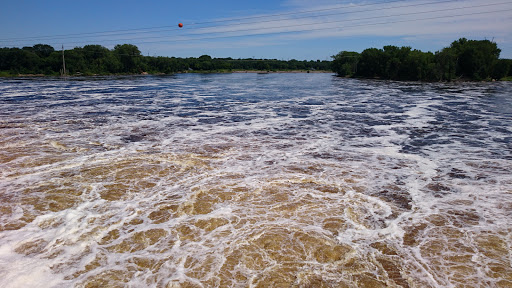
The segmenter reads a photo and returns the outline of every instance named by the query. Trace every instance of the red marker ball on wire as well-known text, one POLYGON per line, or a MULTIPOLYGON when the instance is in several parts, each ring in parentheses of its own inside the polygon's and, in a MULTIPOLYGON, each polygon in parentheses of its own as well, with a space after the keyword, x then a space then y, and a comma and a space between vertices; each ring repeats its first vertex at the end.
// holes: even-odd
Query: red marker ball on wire
POLYGON ((184 24, 180 23, 178 24, 179 28, 182 28, 184 26, 182 25, 184 24))

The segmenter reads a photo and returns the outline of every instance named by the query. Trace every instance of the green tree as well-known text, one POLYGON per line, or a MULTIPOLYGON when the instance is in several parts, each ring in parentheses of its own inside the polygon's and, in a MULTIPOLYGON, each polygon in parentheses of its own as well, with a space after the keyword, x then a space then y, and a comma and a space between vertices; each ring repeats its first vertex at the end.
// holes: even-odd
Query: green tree
POLYGON ((400 80, 411 80, 415 81, 419 80, 426 81, 432 81, 437 79, 436 75, 435 64, 435 58, 433 53, 429 52, 423 52, 419 50, 411 50, 407 55, 405 59, 403 60, 400 71, 400 80))
POLYGON ((436 70, 436 78, 441 81, 449 81, 453 80, 456 76, 457 62, 457 56, 456 49, 452 48, 445 48, 440 51, 436 52, 435 56, 436 70))
POLYGON ((116 45, 114 48, 114 53, 119 60, 121 67, 121 72, 128 73, 140 73, 142 68, 141 61, 141 53, 137 46, 130 44, 124 44, 120 45, 116 45))
POLYGON ((83 50, 84 49, 80 47, 76 47, 68 51, 67 49, 65 52, 66 70, 68 70, 70 74, 82 73, 86 73, 88 70, 88 62, 84 56, 83 50))
POLYGON ((33 46, 33 50, 35 54, 42 58, 45 58, 51 55, 55 50, 52 46, 45 44, 37 44, 33 46))
POLYGON ((87 63, 87 69, 83 72, 87 73, 98 74, 103 74, 108 73, 108 69, 106 63, 106 59, 111 52, 107 48, 100 45, 85 45, 82 49, 83 56, 87 63))
POLYGON ((201 55, 195 62, 194 68, 192 69, 205 71, 214 70, 214 65, 213 65, 211 56, 207 55, 201 55))
POLYGON ((493 70, 492 73, 492 78, 498 80, 509 75, 509 73, 511 65, 512 60, 508 59, 499 59, 495 65, 493 70))
POLYGON ((46 58, 42 59, 41 65, 42 73, 46 74, 47 75, 57 75, 62 67, 62 53, 58 51, 55 51, 46 58))
POLYGON ((0 59, 0 70, 9 71, 9 74, 15 75, 18 74, 28 74, 39 73, 39 68, 40 58, 34 53, 31 50, 15 48, 3 48, 0 59))
POLYGON ((497 44, 488 40, 469 40, 462 38, 453 42, 450 47, 455 50, 457 57, 457 74, 470 79, 479 80, 490 78, 495 65, 497 64, 501 50, 497 48, 497 44))
POLYGON ((333 60, 331 64, 331 68, 338 76, 345 77, 350 77, 355 75, 357 71, 357 67, 360 57, 359 53, 355 52, 346 51, 342 51, 336 55, 332 56, 333 60))
POLYGON ((361 53, 357 71, 356 76, 368 77, 371 78, 378 77, 382 77, 386 65, 384 55, 382 50, 375 48, 366 49, 361 53))

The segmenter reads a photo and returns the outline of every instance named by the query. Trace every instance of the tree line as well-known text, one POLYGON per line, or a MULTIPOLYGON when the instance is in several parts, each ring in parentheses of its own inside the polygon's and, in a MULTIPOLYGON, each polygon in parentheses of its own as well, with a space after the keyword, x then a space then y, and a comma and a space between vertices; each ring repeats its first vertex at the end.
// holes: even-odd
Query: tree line
MULTIPOLYGON (((208 55, 186 58, 143 56, 137 46, 130 44, 122 44, 109 49, 100 45, 88 45, 64 51, 66 67, 66 72, 71 75, 98 75, 121 74, 137 74, 145 72, 151 74, 169 74, 186 71, 206 71, 259 70, 269 71, 304 70, 331 70, 331 61, 310 61, 266 59, 251 59, 213 58, 208 55)), ((62 51, 55 50, 52 46, 44 44, 38 44, 31 47, 15 48, 0 48, 0 76, 25 75, 30 74, 59 75, 63 67, 62 51)))
MULTIPOLYGON (((297 60, 212 58, 208 55, 187 58, 143 56, 137 46, 130 44, 116 45, 112 50, 100 45, 87 45, 64 51, 67 73, 71 75, 96 75, 149 73, 154 74, 170 74, 180 72, 227 72, 235 70, 279 71, 300 70, 331 70, 341 77, 377 78, 381 79, 423 81, 486 80, 508 78, 512 77, 512 59, 499 59, 501 51, 494 42, 487 40, 469 40, 462 38, 436 53, 425 52, 407 47, 385 46, 381 49, 370 48, 360 52, 343 51, 332 57, 333 61, 301 61, 297 60)), ((60 75, 63 66, 62 51, 55 50, 51 45, 38 44, 31 47, 15 48, 0 48, 0 76, 13 76, 25 74, 60 75)))
POLYGON ((508 76, 512 76, 512 59, 499 59, 500 51, 494 42, 487 40, 469 40, 462 38, 456 41, 452 42, 450 46, 434 53, 417 50, 409 47, 385 46, 381 49, 373 48, 366 49, 360 53, 347 51, 343 51, 333 56, 332 69, 338 76, 346 77, 377 78, 395 80, 430 81, 441 81, 468 80, 477 81, 494 79, 498 80, 508 76))

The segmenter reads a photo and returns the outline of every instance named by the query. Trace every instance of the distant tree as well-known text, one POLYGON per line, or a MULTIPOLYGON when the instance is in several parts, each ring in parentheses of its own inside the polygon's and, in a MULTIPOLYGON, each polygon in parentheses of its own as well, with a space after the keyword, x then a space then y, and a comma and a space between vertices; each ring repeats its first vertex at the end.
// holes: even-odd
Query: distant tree
POLYGON ((230 70, 232 69, 231 63, 227 61, 224 59, 214 59, 215 66, 217 69, 230 70))
POLYGON ((33 46, 33 50, 35 54, 42 58, 45 58, 51 55, 55 50, 52 46, 45 44, 37 44, 33 46))
POLYGON ((498 61, 501 50, 497 48, 497 44, 488 40, 469 40, 462 38, 453 42, 450 47, 454 50, 457 56, 457 74, 470 79, 479 80, 490 78, 494 67, 498 61))
POLYGON ((120 45, 116 45, 114 48, 114 53, 120 61, 121 67, 121 72, 128 73, 139 73, 142 68, 141 61, 141 53, 137 46, 130 44, 124 44, 120 45))
POLYGON ((360 57, 359 53, 355 52, 346 51, 342 51, 336 55, 332 56, 333 60, 331 65, 332 70, 339 76, 344 77, 350 77, 355 75, 357 71, 357 67, 360 57))
POLYGON ((66 65, 66 69, 67 71, 68 69, 70 74, 82 73, 86 73, 88 70, 88 62, 84 55, 83 50, 84 49, 80 47, 76 47, 73 49, 65 51, 66 65))
POLYGON ((103 74, 108 73, 108 69, 106 63, 106 59, 110 53, 111 53, 109 49, 100 45, 85 45, 82 49, 83 56, 87 63, 87 68, 83 72, 87 73, 98 74, 103 74))
POLYGON ((145 60, 150 72, 153 73, 163 73, 167 74, 174 73, 179 71, 178 64, 178 62, 176 58, 163 57, 144 57, 145 60))
POLYGON ((509 64, 507 66, 509 67, 508 71, 509 69, 507 76, 512 76, 512 59, 502 59, 509 64))
MULTIPOLYGON (((88 45, 65 51, 67 67, 71 73, 80 72, 86 74, 138 73, 145 71, 156 73, 174 73, 178 71, 186 71, 190 68, 197 70, 215 71, 219 69, 270 70, 333 70, 338 76, 363 77, 399 80, 446 81, 461 77, 470 80, 499 79, 512 74, 512 59, 499 59, 500 50, 495 43, 487 40, 469 40, 461 38, 442 50, 435 53, 413 50, 409 47, 385 46, 381 49, 373 48, 366 49, 362 53, 343 51, 332 57, 334 61, 309 61, 266 59, 251 59, 213 58, 207 54, 196 58, 155 57, 143 56, 137 46, 129 44, 116 45, 112 51, 100 45, 88 45)), ((15 48, 0 48, 0 70, 3 74, 40 74, 57 75, 62 67, 62 53, 45 44, 37 44, 31 47, 15 48)))
POLYGON ((47 75, 55 75, 59 74, 60 70, 62 67, 62 55, 60 51, 54 51, 54 52, 50 54, 47 58, 42 59, 41 63, 40 61, 41 72, 47 75))
POLYGON ((353 64, 346 60, 349 52, 343 51, 333 57, 333 70, 340 76, 355 76, 372 78, 376 77, 384 79, 403 80, 442 81, 450 81, 458 77, 462 77, 466 79, 477 80, 501 78, 510 73, 510 62, 499 59, 500 50, 495 43, 488 40, 469 40, 461 38, 442 50, 435 53, 413 50, 409 47, 383 46, 383 49, 371 48, 365 50, 358 55, 356 69, 353 64))
POLYGON ((356 75, 357 76, 367 77, 372 78, 377 77, 381 77, 385 74, 383 72, 385 68, 386 63, 384 55, 382 50, 375 48, 370 48, 364 50, 360 55, 360 59, 358 65, 358 69, 356 75))
POLYGON ((433 53, 429 52, 423 52, 419 50, 411 50, 407 55, 405 59, 403 60, 400 71, 400 80, 411 80, 415 81, 419 80, 426 81, 432 81, 437 80, 435 66, 435 57, 433 53))
POLYGON ((436 52, 435 56, 436 70, 436 78, 441 81, 449 81, 453 80, 456 76, 457 65, 457 61, 458 57, 457 56, 456 49, 449 47, 450 48, 445 48, 440 51, 436 52))
POLYGON ((508 59, 499 59, 495 65, 491 75, 493 79, 497 79, 498 80, 509 75, 509 73, 511 65, 512 60, 508 59))
POLYGON ((201 55, 198 59, 198 60, 203 61, 211 61, 212 59, 212 57, 208 55, 201 55))
POLYGON ((14 75, 19 74, 28 74, 39 73, 39 66, 40 58, 34 53, 31 50, 15 48, 4 48, 0 50, 0 70, 4 71, 8 71, 9 73, 14 75))
POLYGON ((213 65, 211 56, 207 55, 201 55, 195 62, 194 68, 192 69, 204 71, 213 70, 215 69, 214 65, 213 65))
POLYGON ((258 61, 255 66, 254 68, 257 70, 266 71, 270 70, 270 66, 268 62, 264 60, 260 61, 258 61))

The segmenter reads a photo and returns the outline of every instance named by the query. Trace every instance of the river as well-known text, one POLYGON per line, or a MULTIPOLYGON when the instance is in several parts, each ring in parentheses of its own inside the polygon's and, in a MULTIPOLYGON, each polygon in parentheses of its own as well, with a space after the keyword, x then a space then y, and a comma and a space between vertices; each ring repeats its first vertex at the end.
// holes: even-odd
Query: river
POLYGON ((504 82, 484 83, 427 83, 345 79, 328 74, 277 74, 236 73, 232 74, 182 74, 168 76, 0 79, 0 287, 512 287, 512 84, 504 82))

